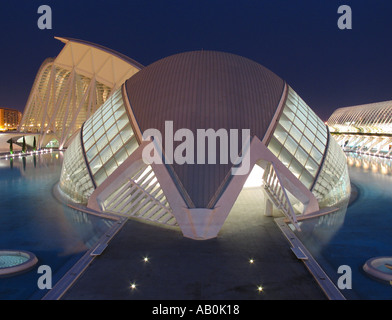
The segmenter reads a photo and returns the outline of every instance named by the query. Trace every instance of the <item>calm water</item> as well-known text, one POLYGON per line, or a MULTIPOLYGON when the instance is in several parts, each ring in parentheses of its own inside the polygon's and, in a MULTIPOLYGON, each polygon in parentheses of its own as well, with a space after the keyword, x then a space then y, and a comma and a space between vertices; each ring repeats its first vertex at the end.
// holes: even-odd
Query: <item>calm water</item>
POLYGON ((82 213, 65 206, 56 200, 52 195, 52 190, 59 178, 63 153, 53 153, 10 160, 0 160, 0 249, 15 249, 31 251, 38 257, 38 263, 34 269, 20 275, 0 279, 0 299, 41 299, 48 290, 39 290, 37 286, 38 277, 42 275, 37 273, 38 266, 47 265, 51 267, 53 275, 53 285, 83 256, 112 225, 111 221, 82 213))
POLYGON ((355 184, 359 191, 357 200, 346 209, 342 208, 338 213, 304 222, 302 226, 303 232, 296 233, 305 245, 334 282, 336 284, 340 275, 337 271, 340 265, 349 265, 352 270, 352 290, 341 290, 347 299, 357 299, 378 300, 392 299, 392 286, 386 283, 372 279, 362 271, 362 266, 370 258, 380 256, 392 256, 392 180, 391 161, 380 158, 350 154, 348 158, 350 179, 355 184))

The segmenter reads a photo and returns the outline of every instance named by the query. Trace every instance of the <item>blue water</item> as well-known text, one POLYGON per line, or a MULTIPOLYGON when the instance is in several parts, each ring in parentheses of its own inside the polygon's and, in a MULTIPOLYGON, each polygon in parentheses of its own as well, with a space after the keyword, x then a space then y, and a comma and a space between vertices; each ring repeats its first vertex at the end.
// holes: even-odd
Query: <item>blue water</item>
POLYGON ((341 290, 342 294, 348 299, 381 300, 392 299, 392 286, 387 283, 370 278, 363 270, 362 266, 368 259, 379 256, 392 256, 392 184, 391 161, 375 157, 352 155, 348 157, 350 180, 359 190, 357 200, 347 207, 347 211, 344 206, 338 213, 304 222, 302 226, 303 232, 295 233, 310 251, 334 283, 338 284, 338 278, 343 275, 336 273, 340 265, 348 265, 352 271, 352 289, 341 290))
POLYGON ((43 154, 43 155, 4 160, 0 160, 0 249, 26 250, 34 253, 38 259, 38 264, 28 272, 12 277, 0 278, 0 300, 16 300, 41 299, 48 291, 38 289, 37 283, 38 279, 42 274, 38 274, 37 270, 40 265, 48 265, 52 269, 53 285, 89 250, 110 227, 113 222, 74 210, 64 205, 53 197, 52 190, 59 179, 63 154, 59 153, 43 154))

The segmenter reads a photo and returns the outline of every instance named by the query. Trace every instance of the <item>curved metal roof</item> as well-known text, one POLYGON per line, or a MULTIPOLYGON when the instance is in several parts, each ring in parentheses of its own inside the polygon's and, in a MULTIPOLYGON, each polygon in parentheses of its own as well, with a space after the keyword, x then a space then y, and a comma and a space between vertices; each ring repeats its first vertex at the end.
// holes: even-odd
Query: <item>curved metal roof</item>
MULTIPOLYGON (((159 129, 165 141, 165 121, 173 121, 174 132, 179 129, 186 128, 192 131, 196 137, 196 129, 250 129, 251 136, 257 135, 262 140, 276 111, 284 89, 284 81, 263 66, 246 58, 234 54, 212 51, 193 51, 178 54, 162 59, 146 67, 127 80, 125 84, 130 104, 141 132, 150 128, 159 129)), ((169 167, 179 183, 189 196, 187 204, 191 207, 211 207, 213 198, 219 188, 223 188, 232 167, 230 163, 226 165, 212 164, 186 164, 182 165, 174 164, 169 167)))

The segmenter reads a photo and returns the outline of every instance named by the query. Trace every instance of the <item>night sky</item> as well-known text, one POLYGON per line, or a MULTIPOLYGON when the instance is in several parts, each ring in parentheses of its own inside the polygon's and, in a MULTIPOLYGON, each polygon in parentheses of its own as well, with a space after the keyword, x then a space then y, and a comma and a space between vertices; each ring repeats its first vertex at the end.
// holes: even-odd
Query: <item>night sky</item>
POLYGON ((224 0, 127 0, 90 0, 22 1, 6 0, 1 2, 0 18, 1 52, 0 107, 11 107, 23 111, 36 74, 42 62, 48 57, 55 57, 64 45, 53 36, 76 38, 99 44, 124 54, 146 66, 159 59, 176 53, 193 50, 215 50, 233 53, 249 58, 265 66, 290 84, 293 88, 323 120, 327 120, 330 114, 338 107, 392 100, 392 0, 366 0, 345 1, 325 0, 244 0, 238 1, 224 0), (44 4, 50 5, 53 12, 53 30, 40 30, 36 23, 40 16, 37 12, 38 7, 44 4), (337 25, 338 17, 337 8, 343 4, 350 5, 352 10, 352 30, 340 30, 337 25))

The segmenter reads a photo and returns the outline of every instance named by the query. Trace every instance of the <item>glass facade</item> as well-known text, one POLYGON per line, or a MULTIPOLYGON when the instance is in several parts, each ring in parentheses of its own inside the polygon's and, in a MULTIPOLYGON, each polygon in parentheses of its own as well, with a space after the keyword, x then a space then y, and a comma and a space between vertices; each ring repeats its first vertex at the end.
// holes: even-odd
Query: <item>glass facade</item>
POLYGON ((61 190, 71 198, 74 202, 87 204, 88 200, 94 189, 83 155, 83 150, 81 144, 81 133, 79 133, 73 140, 65 153, 59 185, 61 190))
POLYGON ((321 207, 330 206, 347 199, 351 191, 350 181, 348 172, 346 156, 334 138, 330 137, 327 151, 324 162, 315 185, 312 191, 318 200, 321 207))
POLYGON ((277 126, 269 143, 268 147, 291 172, 310 190, 315 181, 326 149, 328 132, 325 124, 318 117, 294 91, 289 86, 288 96, 277 126))
POLYGON ((350 191, 350 186, 345 155, 336 142, 329 134, 326 126, 322 121, 307 105, 298 95, 293 89, 289 87, 287 98, 277 125, 268 145, 269 150, 315 195, 319 202, 320 206, 330 205, 348 197, 350 191))
POLYGON ((83 142, 87 161, 97 187, 117 168, 129 157, 138 146, 137 140, 130 123, 124 104, 122 96, 121 89, 119 89, 95 112, 93 116, 88 119, 83 127, 83 142))

